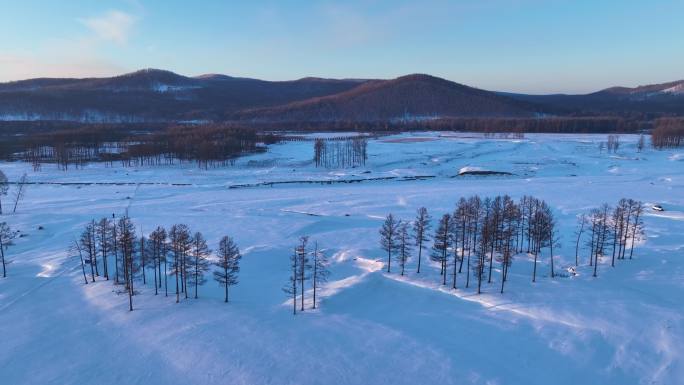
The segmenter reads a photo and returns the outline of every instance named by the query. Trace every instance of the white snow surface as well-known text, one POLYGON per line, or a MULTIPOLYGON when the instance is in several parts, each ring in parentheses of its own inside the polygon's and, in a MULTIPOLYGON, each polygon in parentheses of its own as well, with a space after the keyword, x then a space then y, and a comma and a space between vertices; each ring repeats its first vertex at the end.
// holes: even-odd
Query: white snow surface
MULTIPOLYGON (((677 151, 636 150, 637 136, 621 136, 622 145, 616 157, 597 150, 606 135, 529 135, 523 140, 484 139, 475 134, 423 132, 369 140, 369 161, 361 168, 335 170, 317 169, 312 165, 313 145, 309 140, 272 145, 267 152, 241 158, 231 167, 202 170, 192 165, 128 168, 95 164, 63 172, 48 164, 38 172, 22 162, 0 164, 13 182, 25 171, 33 184, 15 213, 1 218, 26 235, 8 249, 8 277, 0 282, 0 384, 632 384, 683 384, 684 380, 684 173, 677 151), (614 269, 604 260, 595 279, 582 252, 578 276, 549 278, 547 250, 542 254, 537 282, 531 283, 532 261, 525 255, 515 256, 505 294, 499 294, 499 267, 482 295, 464 287, 465 274, 459 275, 457 291, 440 285, 438 268, 425 260, 423 272, 415 274, 415 258, 408 263, 406 276, 385 272, 385 254, 378 246, 378 230, 387 212, 409 220, 422 205, 435 217, 453 210, 458 198, 472 195, 533 195, 549 202, 558 219, 562 247, 554 251, 559 271, 574 266, 574 235, 577 215, 605 202, 614 203, 623 196, 664 205, 664 213, 645 212, 646 239, 637 247, 633 260, 620 261, 614 269), (200 298, 175 303, 173 296, 155 295, 149 283, 134 299, 135 311, 128 312, 126 295, 118 295, 110 280, 83 285, 78 260, 65 251, 88 220, 127 212, 144 232, 181 222, 204 234, 214 250, 221 236, 232 235, 244 253, 239 284, 231 289, 231 303, 223 304, 222 289, 212 280, 200 289, 200 298), (320 309, 292 316, 290 301, 281 290, 288 278, 288 258, 298 236, 306 234, 320 243, 332 261, 330 282, 320 291, 320 309), (453 177, 471 163, 485 169, 511 172, 514 176, 453 177), (355 183, 297 183, 238 188, 232 186, 291 181, 337 181, 379 178, 396 178, 355 183)), ((1 202, 7 213, 8 197, 1 202)))

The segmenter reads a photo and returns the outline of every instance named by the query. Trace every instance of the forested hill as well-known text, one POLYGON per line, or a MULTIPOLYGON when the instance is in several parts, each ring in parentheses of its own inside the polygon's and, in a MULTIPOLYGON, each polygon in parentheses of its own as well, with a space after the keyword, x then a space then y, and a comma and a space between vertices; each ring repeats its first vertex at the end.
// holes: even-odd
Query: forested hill
POLYGON ((684 115, 684 81, 630 88, 616 87, 585 95, 526 95, 486 91, 428 75, 414 74, 388 80, 304 78, 290 81, 268 81, 215 74, 189 77, 162 70, 148 69, 109 78, 62 79, 42 78, 0 83, 0 121, 63 121, 93 123, 214 122, 275 123, 388 122, 418 122, 439 119, 488 118, 591 117, 606 116, 643 120, 684 115))

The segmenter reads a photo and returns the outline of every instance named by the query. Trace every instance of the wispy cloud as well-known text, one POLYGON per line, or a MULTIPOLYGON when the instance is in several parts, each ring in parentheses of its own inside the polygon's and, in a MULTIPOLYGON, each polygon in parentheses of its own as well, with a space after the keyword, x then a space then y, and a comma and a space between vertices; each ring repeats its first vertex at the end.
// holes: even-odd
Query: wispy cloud
POLYGON ((0 82, 37 77, 67 77, 110 76, 124 72, 126 69, 122 67, 104 60, 88 57, 77 57, 68 58, 60 57, 49 60, 40 54, 39 56, 28 54, 21 55, 9 54, 0 54, 0 82))
POLYGON ((127 43, 137 18, 128 13, 117 10, 111 10, 102 15, 78 20, 84 25, 100 40, 109 41, 122 45, 127 43))
POLYGON ((85 27, 79 34, 66 36, 55 36, 45 37, 41 42, 36 42, 30 50, 0 52, 0 82, 35 77, 74 77, 109 76, 129 70, 107 54, 114 45, 127 49, 135 27, 140 18, 137 13, 130 13, 119 10, 111 10, 89 17, 74 20, 85 27))

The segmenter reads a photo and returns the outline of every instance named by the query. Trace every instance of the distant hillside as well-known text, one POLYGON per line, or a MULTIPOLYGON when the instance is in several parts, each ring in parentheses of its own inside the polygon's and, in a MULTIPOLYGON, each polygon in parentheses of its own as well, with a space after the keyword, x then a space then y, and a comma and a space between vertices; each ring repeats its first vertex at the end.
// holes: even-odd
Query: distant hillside
POLYGON ((640 120, 649 120, 665 116, 684 116, 684 81, 680 81, 632 88, 616 87, 585 95, 530 95, 489 92, 428 75, 409 75, 389 80, 303 78, 291 81, 269 81, 216 74, 189 77, 162 70, 149 69, 107 78, 60 79, 42 78, 0 83, 0 121, 68 121, 90 123, 115 123, 222 122, 229 121, 275 123, 312 122, 417 122, 441 118, 536 118, 541 116, 582 117, 609 116, 640 120))
POLYGON ((626 87, 613 87, 585 95, 566 95, 562 94, 546 95, 502 94, 518 100, 535 103, 546 106, 549 111, 555 114, 562 115, 570 114, 575 115, 590 115, 605 114, 629 117, 637 115, 648 118, 664 115, 684 115, 684 80, 665 83, 641 86, 632 88, 626 87))
POLYGON ((680 80, 673 82, 641 86, 632 88, 624 87, 614 87, 603 90, 596 93, 593 95, 611 95, 620 97, 634 99, 636 98, 640 99, 661 96, 679 96, 684 95, 684 80, 680 80))
POLYGON ((275 82, 221 75, 207 75, 194 78, 182 76, 168 71, 149 69, 109 78, 61 79, 35 79, 5 83, 0 83, 0 120, 68 120, 90 122, 132 122, 155 121, 210 120, 225 120, 228 115, 242 109, 272 106, 300 100, 343 92, 361 84, 364 80, 342 80, 311 78, 289 81, 275 82))
POLYGON ((419 120, 449 117, 533 117, 539 109, 532 104, 519 101, 487 91, 480 90, 432 76, 413 74, 390 80, 379 80, 366 82, 353 89, 341 93, 269 108, 255 109, 239 113, 238 118, 260 121, 384 121, 419 120))

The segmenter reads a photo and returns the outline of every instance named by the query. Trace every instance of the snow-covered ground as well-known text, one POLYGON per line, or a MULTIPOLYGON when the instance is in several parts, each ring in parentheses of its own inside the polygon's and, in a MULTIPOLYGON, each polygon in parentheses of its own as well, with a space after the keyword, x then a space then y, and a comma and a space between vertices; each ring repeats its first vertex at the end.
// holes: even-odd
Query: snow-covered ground
POLYGON ((366 166, 341 170, 315 169, 312 164, 313 142, 289 142, 272 146, 267 153, 240 158, 233 167, 202 170, 190 165, 147 168, 105 167, 99 163, 65 173, 47 165, 38 173, 22 162, 0 164, 12 181, 27 171, 32 184, 16 213, 1 218, 27 235, 8 250, 8 278, 0 280, 0 384, 431 384, 684 384, 684 155, 682 150, 636 152, 637 137, 622 136, 623 145, 617 154, 599 153, 598 144, 606 135, 532 135, 516 140, 484 139, 477 134, 413 133, 369 140, 366 166), (456 291, 440 286, 435 266, 415 275, 415 260, 409 263, 407 276, 384 272, 377 231, 387 212, 409 220, 419 206, 426 206, 434 217, 453 210, 456 200, 471 195, 533 195, 549 202, 559 220, 562 247, 557 250, 556 263, 568 268, 574 261, 574 232, 577 214, 624 197, 662 204, 665 212, 646 211, 646 241, 635 250, 635 260, 620 261, 614 269, 603 263, 596 279, 584 265, 576 277, 550 279, 546 257, 539 266, 542 277, 531 283, 531 261, 521 256, 514 261, 504 295, 499 294, 499 271, 481 296, 463 287, 464 274, 456 291), (244 253, 239 284, 231 289, 231 303, 224 305, 221 290, 212 280, 200 289, 200 299, 174 303, 175 297, 154 296, 151 286, 135 297, 135 311, 128 313, 125 295, 117 295, 110 281, 83 285, 78 260, 66 254, 67 247, 89 219, 127 213, 143 231, 180 222, 204 233, 213 249, 222 235, 232 235, 244 253), (293 316, 282 288, 288 279, 288 257, 300 234, 318 241, 332 259, 330 283, 323 290, 320 309, 293 316), (458 176, 462 169, 507 172, 512 176, 458 176))

